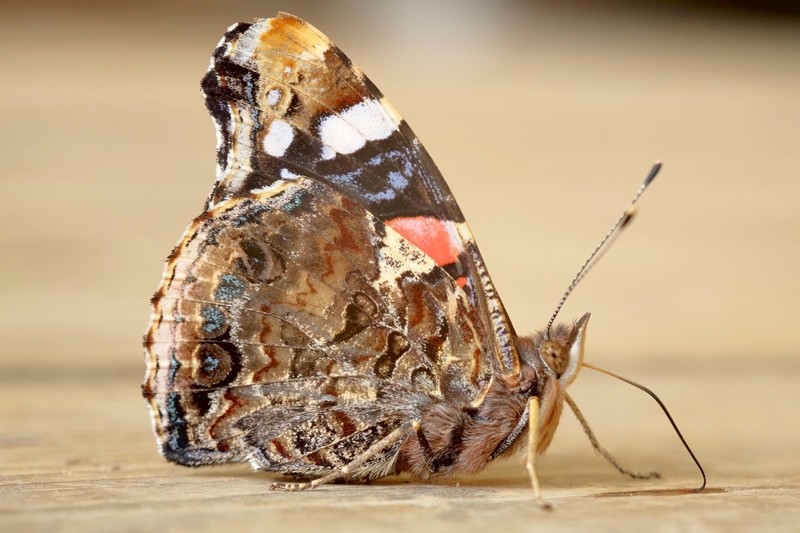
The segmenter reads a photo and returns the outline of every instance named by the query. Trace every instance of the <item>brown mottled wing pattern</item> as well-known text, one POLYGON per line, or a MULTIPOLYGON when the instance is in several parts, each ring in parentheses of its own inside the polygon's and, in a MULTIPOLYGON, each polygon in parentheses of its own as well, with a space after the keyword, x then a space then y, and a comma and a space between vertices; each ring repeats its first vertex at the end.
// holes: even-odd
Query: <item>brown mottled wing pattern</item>
POLYGON ((162 451, 168 458, 184 464, 204 464, 247 459, 271 470, 307 474, 341 465, 376 438, 413 418, 421 406, 441 398, 468 403, 485 388, 492 375, 468 316, 466 297, 440 267, 362 207, 321 182, 300 176, 288 176, 262 192, 222 202, 196 219, 168 261, 163 285, 153 300, 155 312, 146 340, 150 363, 145 388, 162 451))
MULTIPOLYGON (((162 454, 172 461, 191 466, 248 460, 257 468, 311 477, 342 467, 399 428, 405 428, 433 401, 465 406, 481 401, 495 372, 506 372, 518 365, 509 323, 462 216, 444 180, 413 133, 373 85, 326 37, 301 20, 282 14, 278 18, 231 26, 216 50, 202 87, 218 130, 218 179, 202 214, 192 223, 167 262, 162 286, 153 299, 153 315, 145 340, 148 368, 143 387, 162 454), (424 241, 418 229, 441 230, 445 241, 424 241)), ((389 472, 402 439, 364 463, 354 477, 378 477, 389 472)))

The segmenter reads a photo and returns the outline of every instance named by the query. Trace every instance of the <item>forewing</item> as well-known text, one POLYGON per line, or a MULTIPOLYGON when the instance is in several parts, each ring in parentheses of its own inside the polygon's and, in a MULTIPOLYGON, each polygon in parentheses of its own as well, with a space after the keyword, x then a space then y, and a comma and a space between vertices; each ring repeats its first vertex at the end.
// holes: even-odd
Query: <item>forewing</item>
POLYGON ((349 439, 368 443, 363 433, 386 432, 413 418, 423 404, 445 398, 459 405, 477 400, 489 384, 492 372, 483 350, 466 295, 434 261, 352 199, 324 182, 288 173, 259 192, 220 202, 193 222, 167 262, 162 287, 153 298, 154 314, 145 339, 148 367, 144 388, 163 455, 182 464, 206 464, 254 458, 278 471, 309 472, 338 465, 357 447, 334 445, 349 439))
POLYGON ((281 179, 283 172, 307 176, 330 186, 357 203, 433 259, 467 294, 481 343, 499 372, 517 372, 518 362, 511 325, 456 201, 432 160, 409 127, 370 80, 323 34, 298 18, 282 13, 276 18, 232 26, 218 45, 202 87, 218 132, 218 180, 207 202, 208 209, 230 198, 242 198, 281 179))

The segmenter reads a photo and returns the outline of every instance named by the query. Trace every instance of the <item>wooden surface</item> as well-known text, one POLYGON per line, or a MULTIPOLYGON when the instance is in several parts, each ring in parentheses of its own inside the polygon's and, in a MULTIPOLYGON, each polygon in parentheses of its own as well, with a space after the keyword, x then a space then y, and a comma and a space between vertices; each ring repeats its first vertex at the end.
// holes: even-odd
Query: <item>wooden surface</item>
POLYGON ((0 215, 0 523, 2 531, 262 530, 295 531, 604 529, 608 530, 797 530, 800 519, 800 339, 798 333, 800 194, 800 26, 797 18, 673 10, 561 8, 554 2, 408 2, 357 2, 293 4, 261 1, 198 7, 166 2, 116 5, 98 2, 4 5, 0 25, 0 153, 4 202, 0 215), (554 443, 540 463, 541 486, 557 511, 545 514, 533 504, 524 467, 511 463, 494 466, 481 475, 427 484, 392 478, 367 486, 330 486, 310 493, 278 494, 267 491, 271 477, 238 466, 191 470, 168 464, 158 456, 139 386, 144 369, 140 343, 163 260, 190 218, 197 215, 213 179, 213 131, 197 89, 213 46, 230 23, 274 14, 279 8, 297 13, 330 35, 391 99, 430 150, 458 197, 518 332, 543 327, 574 271, 635 189, 654 159, 663 158, 666 167, 642 202, 638 220, 573 295, 563 312, 564 321, 591 310, 587 359, 645 384, 660 394, 706 468, 710 485, 703 495, 685 492, 700 482, 691 462, 653 401, 631 388, 585 370, 570 390, 605 446, 630 468, 661 471, 663 480, 636 482, 622 478, 593 453, 574 418, 566 413, 554 443))
POLYGON ((691 364, 684 360, 670 372, 642 370, 632 373, 663 396, 708 473, 709 487, 700 495, 686 492, 700 483, 695 469, 654 404, 638 393, 584 371, 574 393, 602 442, 632 469, 661 471, 662 480, 638 481, 625 480, 594 454, 576 422, 567 415, 548 454, 540 462, 540 478, 546 498, 555 505, 555 512, 545 513, 534 504, 524 466, 510 462, 494 466, 481 475, 429 484, 396 477, 369 485, 334 485, 303 493, 276 493, 266 490, 273 477, 241 467, 189 469, 168 464, 157 455, 143 403, 138 394, 138 375, 101 373, 0 381, 1 450, 0 527, 6 531, 69 529, 79 531, 154 530, 166 525, 168 530, 372 531, 380 529, 448 531, 479 530, 539 530, 543 527, 612 530, 745 530, 767 525, 772 530, 796 530, 800 516, 800 472, 797 468, 798 418, 777 416, 800 399, 796 385, 797 363, 786 364, 764 371, 734 370, 720 376, 702 369, 685 376, 679 370, 691 364))

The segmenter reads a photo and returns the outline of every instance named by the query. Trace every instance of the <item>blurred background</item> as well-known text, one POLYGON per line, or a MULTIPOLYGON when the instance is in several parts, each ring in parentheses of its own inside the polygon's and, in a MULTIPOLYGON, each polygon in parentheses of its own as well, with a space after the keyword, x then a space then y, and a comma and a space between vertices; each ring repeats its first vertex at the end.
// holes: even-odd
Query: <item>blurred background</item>
MULTIPOLYGON (((406 118, 439 165, 461 204, 518 332, 543 328, 576 270, 624 207, 656 159, 664 161, 662 173, 641 201, 638 219, 568 301, 560 317, 566 321, 592 311, 587 360, 635 377, 644 373, 673 378, 678 411, 697 412, 730 430, 754 419, 798 429, 796 386, 779 390, 770 376, 800 376, 798 321, 800 242, 800 15, 796 2, 551 1, 262 2, 3 2, 0 6, 0 177, 4 199, 0 213, 0 377, 7 383, 41 378, 65 381, 115 375, 115 387, 131 401, 149 456, 156 462, 138 389, 144 369, 141 341, 164 260, 190 220, 199 213, 214 178, 214 132, 198 88, 216 43, 229 24, 289 11, 319 27, 367 73, 406 118), (718 405, 765 401, 774 403, 718 419, 718 405)), ((579 403, 595 402, 574 386, 579 403)), ((611 385, 602 394, 615 395, 622 385, 611 385)))

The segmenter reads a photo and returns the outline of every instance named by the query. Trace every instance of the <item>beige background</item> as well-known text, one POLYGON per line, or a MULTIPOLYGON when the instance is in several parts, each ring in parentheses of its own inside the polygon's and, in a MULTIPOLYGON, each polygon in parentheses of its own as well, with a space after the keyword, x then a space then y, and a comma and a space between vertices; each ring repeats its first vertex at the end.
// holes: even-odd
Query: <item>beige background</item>
POLYGON ((703 10, 691 4, 618 2, 600 11, 592 2, 185 2, 138 2, 110 8, 104 3, 80 2, 0 7, 0 177, 4 199, 0 217, 0 526, 154 527, 166 519, 175 529, 233 521, 241 527, 322 525, 349 531, 368 526, 463 529, 465 525, 564 526, 658 523, 668 530, 699 524, 721 527, 767 524, 789 528, 800 519, 798 298, 800 294, 800 19, 797 15, 741 10, 703 10), (213 181, 214 133, 198 89, 212 49, 229 23, 272 15, 281 8, 303 17, 329 35, 395 104, 430 151, 458 197, 518 332, 542 328, 576 269, 629 199, 655 159, 664 160, 664 170, 640 204, 639 218, 574 294, 561 314, 564 320, 592 311, 587 359, 643 382, 660 392, 709 472, 711 491, 703 496, 620 492, 688 487, 697 475, 657 409, 641 393, 585 372, 571 390, 604 443, 634 468, 662 470, 665 480, 638 484, 620 478, 594 455, 570 416, 541 464, 543 485, 560 512, 544 517, 530 503, 524 470, 516 465, 496 467, 480 477, 433 485, 388 481, 372 487, 331 487, 308 496, 266 493, 267 477, 239 469, 187 470, 165 464, 156 454, 138 387, 144 368, 140 344, 164 258, 201 205, 213 181))

